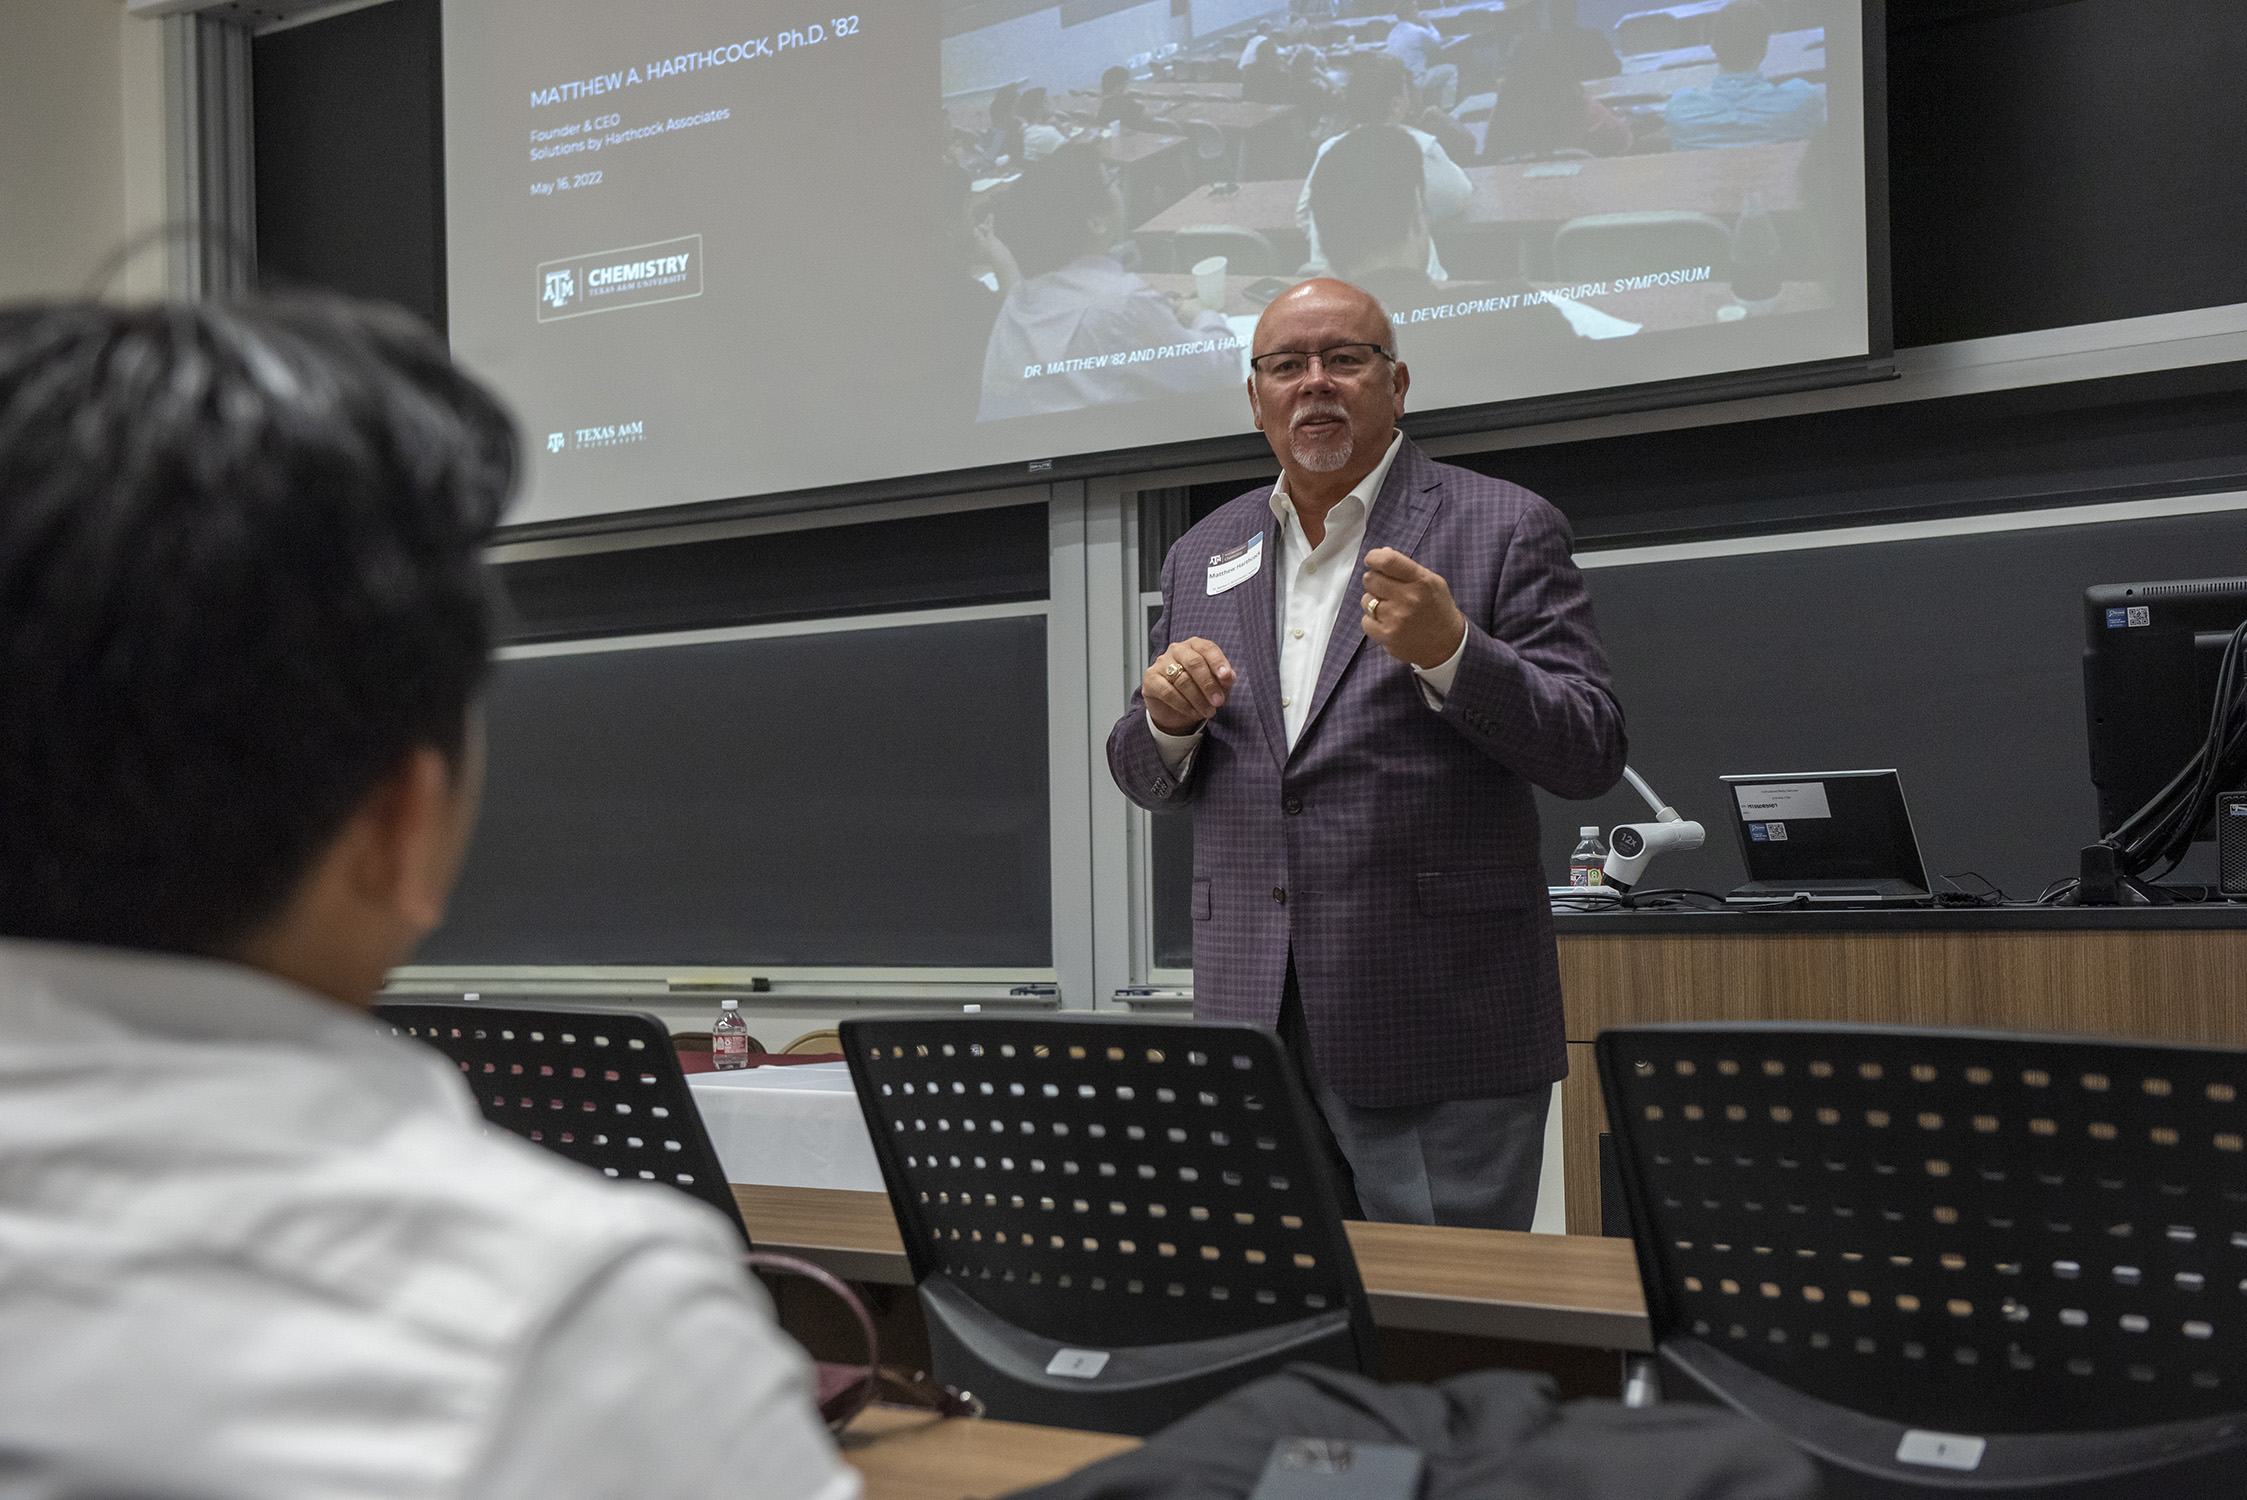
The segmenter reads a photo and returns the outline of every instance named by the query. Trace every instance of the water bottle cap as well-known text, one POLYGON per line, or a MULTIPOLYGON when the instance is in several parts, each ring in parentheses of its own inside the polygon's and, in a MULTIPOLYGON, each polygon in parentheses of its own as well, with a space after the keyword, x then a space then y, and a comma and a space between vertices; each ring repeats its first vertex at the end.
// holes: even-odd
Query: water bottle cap
POLYGON ((721 1001, 721 1009, 728 1011, 738 1010, 740 1002, 736 999, 728 998, 721 1001))
POLYGON ((1599 834, 1600 830, 1597 825, 1581 826, 1579 832, 1581 838, 1596 838, 1599 834))

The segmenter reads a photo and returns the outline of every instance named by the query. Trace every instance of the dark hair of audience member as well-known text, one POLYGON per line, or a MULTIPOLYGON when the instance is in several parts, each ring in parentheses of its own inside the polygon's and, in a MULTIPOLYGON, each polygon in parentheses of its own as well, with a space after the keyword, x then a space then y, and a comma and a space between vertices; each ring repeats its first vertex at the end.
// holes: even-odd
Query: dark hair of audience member
POLYGON ((1346 279, 1382 252, 1392 250, 1407 241, 1417 216, 1424 216, 1425 165, 1420 146, 1402 125, 1358 126, 1333 142, 1316 164, 1309 183, 1311 216, 1318 230, 1324 255, 1337 274, 1346 279))
POLYGON ((1103 95, 1111 95, 1125 92, 1131 83, 1131 74, 1130 69, 1122 65, 1114 65, 1106 69, 1102 75, 1100 88, 1103 95))
POLYGON ((1034 86, 1021 92, 1016 102, 1016 115, 1022 122, 1035 123, 1045 120, 1050 113, 1047 90, 1042 86, 1034 86))
POLYGON ((1367 53, 1359 56, 1350 63, 1344 94, 1344 112, 1351 125, 1390 124, 1395 118, 1398 101, 1407 91, 1408 75, 1401 60, 1387 53, 1367 53))
POLYGON ((994 93, 988 108, 990 143, 987 149, 991 157, 1006 157, 1019 160, 1022 150, 1023 123, 1018 109, 1019 93, 1017 85, 1011 83, 1000 86, 994 93))
POLYGON ((997 210, 995 228, 999 239, 1011 250, 1025 279, 1059 269, 1079 257, 1105 249, 1107 234, 1116 231, 1116 199, 1094 142, 1080 141, 1066 144, 1045 158, 1026 164, 1019 179, 1010 185, 997 210))
POLYGON ((1485 153, 1487 157, 1544 155, 1563 148, 1583 146, 1586 132, 1586 101, 1582 84, 1575 78, 1573 46, 1566 32, 1528 31, 1520 37, 1501 77, 1487 134, 1485 153))
POLYGON ((0 934, 223 956, 278 916, 301 878, 358 807, 414 748, 435 747, 458 761, 492 647, 495 588, 481 555, 516 478, 515 432, 499 403, 453 365, 442 343, 405 314, 324 299, 130 307, 85 304, 0 308, 0 797, 0 934))
POLYGON ((1775 26, 1773 12, 1760 0, 1733 0, 1710 21, 1710 40, 1721 70, 1730 73, 1756 72, 1764 61, 1775 26))

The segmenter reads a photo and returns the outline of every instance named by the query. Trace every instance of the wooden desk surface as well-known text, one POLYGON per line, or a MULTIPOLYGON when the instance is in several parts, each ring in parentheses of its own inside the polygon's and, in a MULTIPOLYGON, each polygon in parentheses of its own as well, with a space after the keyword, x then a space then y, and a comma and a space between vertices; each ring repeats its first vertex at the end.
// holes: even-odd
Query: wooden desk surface
POLYGON ((1105 159, 1119 166, 1130 167, 1185 146, 1187 138, 1179 135, 1126 130, 1112 137, 1098 136, 1097 152, 1105 159))
POLYGON ((1174 105, 1161 102, 1159 118, 1173 125, 1207 123, 1234 134, 1246 134, 1294 115, 1297 111, 1296 105, 1255 102, 1179 101, 1174 105))
POLYGON ((1239 82, 1199 81, 1135 82, 1129 91, 1145 100, 1191 100, 1239 102, 1243 99, 1243 84, 1239 82))
POLYGON ((841 1436, 842 1457, 863 1476, 867 1500, 984 1500, 1054 1480, 1096 1461, 1139 1445, 1137 1438, 980 1419, 939 1420, 924 1412, 876 1407, 861 1414, 841 1436))
MULTIPOLYGON (((1806 143, 1794 143, 1549 163, 1476 166, 1465 169, 1475 193, 1457 223, 1558 223, 1586 215, 1647 209, 1698 211, 1728 218, 1738 214, 1748 193, 1760 193, 1769 209, 1783 212, 1798 207, 1797 176, 1806 143)), ((1266 231, 1292 230, 1303 179, 1244 182, 1222 197, 1210 186, 1202 186, 1138 227, 1139 234, 1164 235, 1195 224, 1226 224, 1266 231)))
MULTIPOLYGON (((1815 70, 1824 66, 1825 31, 1822 27, 1773 34, 1760 70, 1769 79, 1815 70), (1814 66, 1806 61, 1813 53, 1819 56, 1814 66)), ((1715 64, 1715 52, 1710 45, 1702 44, 1678 49, 1630 55, 1623 59, 1625 76, 1715 64)))
MULTIPOLYGON (((1685 88, 1708 88, 1721 71, 1714 62, 1694 66, 1669 67, 1651 71, 1626 74, 1589 83, 1585 89, 1592 97, 1611 102, 1619 98, 1665 98, 1685 88)), ((1826 71, 1826 55, 1822 47, 1803 50, 1778 64, 1767 64, 1762 70, 1766 78, 1774 82, 1826 71)))
POLYGON ((1203 185, 1139 226, 1138 234, 1166 234, 1191 226, 1219 223, 1265 231, 1295 228, 1295 208, 1302 186, 1303 179, 1276 179, 1236 183, 1230 192, 1220 194, 1214 185, 1203 185))
MULTIPOLYGON (((1384 1327, 1642 1351, 1650 1346, 1634 1254, 1627 1240, 1351 1222, 1346 1225, 1377 1324, 1384 1327)), ((885 1194, 735 1184, 731 1190, 758 1247, 800 1256, 848 1279, 903 1285, 912 1281, 901 1238, 885 1194)))
POLYGON ((1798 205, 1796 181, 1806 142, 1775 145, 1617 157, 1578 161, 1468 167, 1475 194, 1463 216, 1468 222, 1557 223, 1587 215, 1643 209, 1687 210, 1729 218, 1738 214, 1748 193, 1760 193, 1772 211, 1791 210, 1798 205), (1553 169, 1574 166, 1580 171, 1558 176, 1553 169))
MULTIPOLYGON (((1207 106, 1237 105, 1242 103, 1242 85, 1215 83, 1167 83, 1163 84, 1135 84, 1130 92, 1150 117, 1207 106)), ((1097 118, 1104 104, 1104 96, 1095 91, 1079 90, 1054 96, 1051 102, 1056 113, 1070 119, 1089 122, 1097 118)))
MULTIPOLYGON (((1135 86, 1134 92, 1141 95, 1147 114, 1159 123, 1167 121, 1175 125, 1199 121, 1236 134, 1249 133, 1295 113, 1296 105, 1242 101, 1239 85, 1198 84, 1173 84, 1156 86, 1135 86), (1198 90, 1204 92, 1151 94, 1152 87, 1176 90, 1198 90), (1230 88, 1230 96, 1215 91, 1230 88)), ((1101 97, 1096 93, 1080 92, 1060 95, 1054 102, 1056 110, 1085 117, 1098 111, 1101 97)))

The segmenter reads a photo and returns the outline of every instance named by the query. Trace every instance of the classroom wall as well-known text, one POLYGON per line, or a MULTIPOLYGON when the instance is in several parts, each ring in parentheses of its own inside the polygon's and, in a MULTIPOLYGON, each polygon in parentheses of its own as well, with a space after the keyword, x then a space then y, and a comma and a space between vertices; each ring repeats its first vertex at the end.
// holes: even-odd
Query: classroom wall
POLYGON ((1197 38, 1267 16, 1276 22, 1284 22, 1288 12, 1284 5, 1276 6, 1269 0, 1191 0, 1192 31, 1197 38))
POLYGON ((1170 0, 1151 0, 1075 26, 1062 26, 1060 6, 1050 7, 991 26, 943 39, 941 57, 941 90, 946 96, 1025 78, 1052 91, 1097 87, 1103 70, 1135 54, 1191 39, 1188 20, 1173 15, 1170 0))
MULTIPOLYGON (((122 0, 0 0, 0 134, 0 295, 0 299, 70 296, 84 290, 89 276, 134 233, 163 222, 162 33, 160 23, 126 18, 122 0)), ((140 296, 162 290, 161 257, 147 257, 120 289, 140 296)))

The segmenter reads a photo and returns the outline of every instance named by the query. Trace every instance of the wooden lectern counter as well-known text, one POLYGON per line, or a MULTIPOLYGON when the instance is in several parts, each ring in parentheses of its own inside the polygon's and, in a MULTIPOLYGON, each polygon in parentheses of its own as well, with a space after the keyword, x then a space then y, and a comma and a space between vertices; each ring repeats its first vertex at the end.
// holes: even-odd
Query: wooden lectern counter
MULTIPOLYGON (((1469 1229, 1349 1222, 1345 1225, 1376 1323, 1383 1328, 1482 1338, 1632 1350, 1651 1348, 1634 1254, 1628 1242, 1469 1229)), ((911 1286, 912 1273, 888 1198, 881 1193, 733 1184, 732 1193, 757 1248, 799 1256, 849 1280, 911 1286)))
POLYGON ((1563 1090, 1569 1231, 1581 1235, 1600 1232, 1598 1140, 1606 1122, 1591 1043, 1607 1027, 1697 1021, 1817 1021, 2073 1034, 2247 1048, 2247 906, 2197 905, 2160 908, 2022 908, 1834 912, 1780 911, 1555 915, 1571 1068, 1563 1090))

